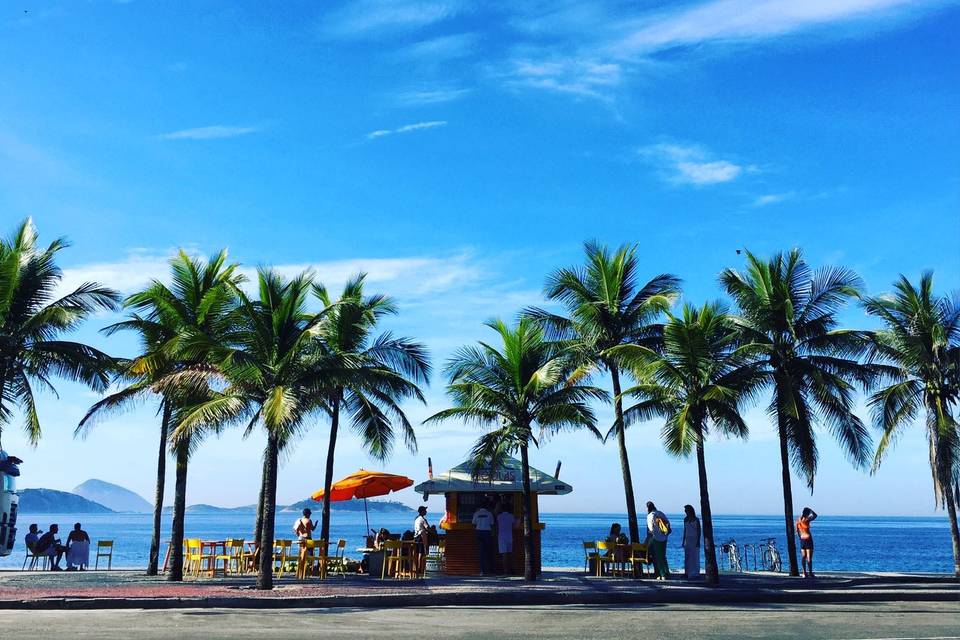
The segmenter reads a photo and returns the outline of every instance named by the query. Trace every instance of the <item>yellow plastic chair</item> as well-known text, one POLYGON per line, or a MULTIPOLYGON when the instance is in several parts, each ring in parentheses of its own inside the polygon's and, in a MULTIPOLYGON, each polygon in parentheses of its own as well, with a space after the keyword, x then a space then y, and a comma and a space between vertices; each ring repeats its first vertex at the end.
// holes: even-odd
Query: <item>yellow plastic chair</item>
POLYGON ((202 561, 202 543, 200 539, 185 539, 183 543, 183 559, 184 573, 198 576, 200 572, 202 561))
POLYGON ((384 559, 381 578, 382 580, 389 574, 393 577, 397 578, 412 577, 413 571, 412 556, 403 554, 403 546, 400 540, 388 540, 383 543, 384 559))
POLYGON ((343 577, 346 577, 346 561, 345 554, 346 540, 342 539, 339 539, 335 550, 335 556, 327 558, 327 563, 326 570, 338 573, 343 577))
POLYGON ((302 580, 306 578, 308 574, 317 576, 321 579, 326 579, 327 567, 326 545, 325 541, 308 539, 300 542, 300 546, 297 567, 297 578, 302 580))
POLYGON ((585 574, 590 575, 590 561, 598 557, 596 549, 596 541, 584 541, 582 542, 584 553, 584 568, 585 574))
POLYGON ((298 567, 299 555, 292 553, 292 541, 288 539, 274 540, 273 557, 274 555, 274 570, 278 578, 282 578, 283 574, 287 571, 289 566, 298 567))
POLYGON ((653 564, 649 556, 647 544, 637 543, 630 544, 630 554, 628 560, 634 577, 642 576, 644 573, 644 564, 653 564))
POLYGON ((97 549, 95 561, 95 570, 98 570, 98 567, 100 558, 106 558, 107 562, 107 570, 112 570, 112 558, 114 542, 113 540, 98 540, 97 545, 97 549))
POLYGON ((597 554, 596 567, 597 567, 596 576, 600 578, 603 574, 603 565, 607 564, 610 570, 610 575, 614 575, 615 566, 617 561, 615 555, 616 545, 607 541, 596 541, 595 546, 597 554))
POLYGON ((226 575, 231 572, 231 568, 234 567, 234 573, 239 574, 245 573, 244 557, 245 541, 241 539, 227 539, 224 544, 224 553, 216 555, 215 562, 216 566, 223 562, 223 574, 226 575))

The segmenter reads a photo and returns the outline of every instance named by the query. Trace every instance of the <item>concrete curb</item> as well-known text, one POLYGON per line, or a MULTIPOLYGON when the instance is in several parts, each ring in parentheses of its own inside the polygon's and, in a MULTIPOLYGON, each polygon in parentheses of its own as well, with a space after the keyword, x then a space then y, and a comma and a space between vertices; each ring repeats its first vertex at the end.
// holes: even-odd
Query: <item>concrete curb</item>
POLYGON ((852 590, 806 591, 713 589, 705 588, 673 591, 568 593, 562 592, 512 590, 493 593, 482 592, 418 594, 395 594, 360 596, 282 597, 261 598, 257 597, 139 598, 50 598, 0 601, 0 610, 79 610, 134 609, 234 608, 241 609, 390 608, 436 606, 535 606, 539 605, 700 604, 708 605, 721 604, 833 604, 875 602, 960 602, 960 590, 902 590, 866 591, 852 590))

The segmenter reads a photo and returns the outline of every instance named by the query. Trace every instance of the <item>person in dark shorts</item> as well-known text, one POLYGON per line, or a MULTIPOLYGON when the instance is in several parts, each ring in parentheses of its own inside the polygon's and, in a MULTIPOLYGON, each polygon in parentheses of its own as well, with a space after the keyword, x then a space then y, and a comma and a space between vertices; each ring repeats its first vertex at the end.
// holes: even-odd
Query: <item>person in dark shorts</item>
POLYGON ((810 507, 805 507, 797 521, 796 526, 797 534, 800 540, 801 558, 804 577, 811 578, 815 577, 813 569, 814 540, 811 532, 810 523, 817 518, 817 514, 810 507))
POLYGON ((414 523, 414 539, 416 542, 416 554, 414 558, 415 570, 418 575, 423 576, 425 572, 426 561, 429 550, 430 542, 429 538, 430 532, 430 526, 426 518, 427 510, 425 506, 418 507, 418 515, 414 523))

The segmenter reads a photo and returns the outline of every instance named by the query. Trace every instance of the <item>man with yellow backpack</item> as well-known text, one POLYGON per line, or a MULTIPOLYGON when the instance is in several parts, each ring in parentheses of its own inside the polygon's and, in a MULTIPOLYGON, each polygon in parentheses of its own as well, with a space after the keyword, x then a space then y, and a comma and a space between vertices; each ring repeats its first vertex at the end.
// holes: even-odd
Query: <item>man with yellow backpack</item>
POLYGON ((654 573, 657 580, 668 580, 670 575, 666 552, 668 537, 672 530, 668 519, 665 514, 658 510, 652 500, 646 503, 648 512, 647 519, 647 540, 648 548, 652 552, 654 567, 654 573))

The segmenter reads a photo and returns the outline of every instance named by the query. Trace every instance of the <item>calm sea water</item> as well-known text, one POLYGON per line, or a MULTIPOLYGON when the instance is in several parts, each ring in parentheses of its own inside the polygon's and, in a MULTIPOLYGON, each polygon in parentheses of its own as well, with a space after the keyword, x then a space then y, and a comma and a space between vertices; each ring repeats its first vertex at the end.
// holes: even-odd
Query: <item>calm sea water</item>
MULTIPOLYGON (((949 572, 953 570, 948 522, 945 517, 840 517, 822 516, 812 525, 816 544, 815 567, 820 570, 922 572, 949 572)), ((0 558, 0 568, 21 567, 24 555, 22 539, 30 523, 37 522, 45 531, 50 523, 59 523, 63 540, 74 522, 80 521, 94 542, 98 539, 115 539, 114 567, 146 567, 153 518, 147 514, 20 514, 18 541, 12 556, 0 558)), ((541 514, 544 523, 542 560, 544 566, 574 567, 583 565, 582 540, 604 539, 612 521, 627 523, 622 514, 541 514)), ((766 538, 775 537, 786 566, 783 518, 776 516, 716 516, 714 525, 717 544, 734 539, 740 544, 756 544, 766 538)), ((252 538, 253 514, 188 514, 186 528, 187 536, 218 540, 230 537, 252 538)), ((334 512, 331 526, 331 539, 346 538, 349 550, 362 546, 365 526, 363 513, 334 512)), ((412 514, 371 514, 371 526, 401 532, 412 527, 412 514)), ((298 514, 284 513, 277 516, 277 537, 292 537, 292 526, 298 514)), ((669 560, 672 567, 682 567, 679 527, 669 541, 669 560)), ((169 538, 170 516, 163 518, 164 541, 169 538)), ((673 523, 682 523, 682 515, 669 515, 673 523)), ((439 520, 439 514, 430 514, 432 523, 439 520)))

